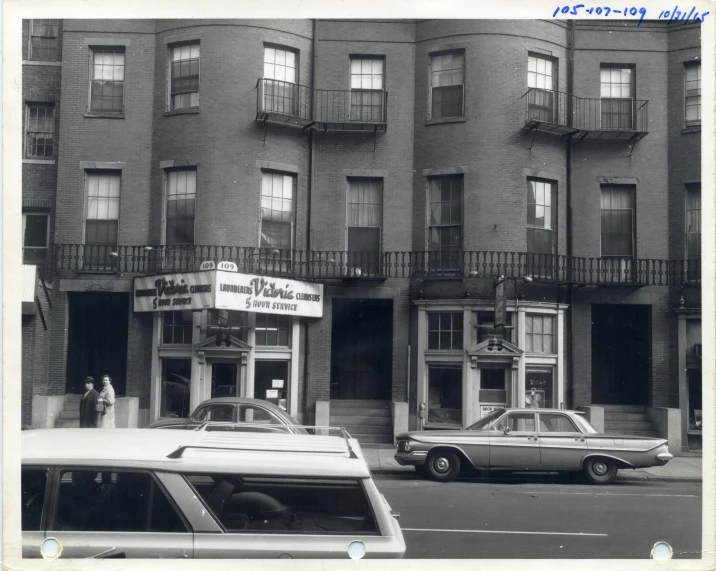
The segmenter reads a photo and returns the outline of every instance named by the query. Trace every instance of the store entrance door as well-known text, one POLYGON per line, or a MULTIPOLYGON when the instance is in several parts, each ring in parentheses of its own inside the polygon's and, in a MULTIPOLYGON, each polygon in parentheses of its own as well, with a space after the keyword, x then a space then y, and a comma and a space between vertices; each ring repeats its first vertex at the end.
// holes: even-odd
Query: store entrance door
POLYGON ((239 397, 238 368, 236 363, 212 363, 212 370, 211 393, 211 398, 232 397, 239 397))
POLYGON ((281 407, 286 411, 289 411, 288 402, 289 360, 255 360, 254 387, 254 396, 259 399, 266 400, 281 407))

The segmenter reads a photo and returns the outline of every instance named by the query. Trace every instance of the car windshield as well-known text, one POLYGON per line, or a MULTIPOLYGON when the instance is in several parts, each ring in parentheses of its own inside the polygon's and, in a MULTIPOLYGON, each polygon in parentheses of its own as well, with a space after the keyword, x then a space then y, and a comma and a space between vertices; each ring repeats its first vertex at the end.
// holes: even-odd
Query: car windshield
POLYGON ((584 432, 593 434, 597 434, 600 432, 596 428, 592 426, 590 422, 581 415, 576 413, 572 418, 576 421, 579 426, 584 432))
POLYGON ((467 428, 467 430, 488 430, 489 426, 492 422, 500 417, 506 411, 503 409, 497 409, 467 428))

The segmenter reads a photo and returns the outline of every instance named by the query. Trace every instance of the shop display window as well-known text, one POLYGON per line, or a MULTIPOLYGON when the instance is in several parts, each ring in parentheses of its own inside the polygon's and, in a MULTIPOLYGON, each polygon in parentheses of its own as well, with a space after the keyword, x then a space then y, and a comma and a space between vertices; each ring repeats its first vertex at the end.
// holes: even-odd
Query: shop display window
POLYGON ((191 363, 191 359, 162 359, 162 380, 160 402, 160 417, 179 418, 186 418, 190 413, 191 363))
POLYGON ((462 364, 429 364, 428 369, 428 414, 427 423, 462 425, 462 364))
POLYGON ((688 369, 687 374, 689 397, 688 401, 689 405, 689 431, 702 431, 702 373, 701 369, 688 369))
POLYGON ((543 367, 527 366, 525 373, 525 406, 529 408, 556 408, 554 400, 554 369, 551 367, 543 367))
POLYGON ((192 333, 193 315, 192 311, 171 311, 163 313, 163 323, 162 344, 191 344, 192 340, 192 333))
POLYGON ((286 347, 290 346, 291 316, 272 314, 256 314, 256 346, 277 346, 286 347))

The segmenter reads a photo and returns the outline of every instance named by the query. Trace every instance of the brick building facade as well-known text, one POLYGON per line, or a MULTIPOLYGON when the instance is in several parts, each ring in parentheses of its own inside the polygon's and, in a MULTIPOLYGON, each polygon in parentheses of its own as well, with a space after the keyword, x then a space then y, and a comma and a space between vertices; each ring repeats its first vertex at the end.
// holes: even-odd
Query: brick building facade
MULTIPOLYGON (((42 25, 57 37, 53 61, 39 65, 29 56, 23 71, 24 104, 54 106, 53 156, 23 165, 24 210, 43 207, 49 216, 46 272, 52 300, 46 369, 23 369, 23 421, 50 427, 73 421, 63 402, 86 375, 112 374, 126 424, 142 426, 162 416, 185 415, 206 397, 226 395, 272 398, 305 423, 338 422, 367 442, 390 441, 394 432, 411 428, 437 429, 469 425, 495 406, 583 407, 602 428, 671 433, 676 418, 681 447, 698 446, 700 403, 700 141, 699 26, 556 21, 66 20, 42 25), (259 278, 320 296, 320 311, 221 306, 217 289, 227 282, 222 269, 199 270, 205 262, 230 262, 243 279, 259 278), (138 284, 163 277, 188 284, 212 283, 214 297, 201 307, 194 295, 183 298, 193 312, 141 305, 138 284), (217 327, 231 327, 232 343, 219 347, 213 342, 217 327), (496 290, 504 303, 504 316, 494 310, 496 290)), ((32 45, 31 31, 41 25, 26 20, 24 42, 32 45)))

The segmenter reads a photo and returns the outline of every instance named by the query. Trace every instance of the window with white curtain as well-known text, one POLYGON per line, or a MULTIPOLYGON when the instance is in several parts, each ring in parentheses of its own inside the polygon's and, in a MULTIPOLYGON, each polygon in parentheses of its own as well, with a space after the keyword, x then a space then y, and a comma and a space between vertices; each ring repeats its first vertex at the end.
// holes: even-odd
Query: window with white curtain
POLYGON ((543 122, 554 122, 555 114, 555 107, 553 69, 553 62, 552 58, 531 53, 528 56, 528 83, 527 87, 530 88, 528 94, 528 105, 529 119, 536 120, 543 122))
POLYGON ((298 97, 296 89, 298 66, 297 52, 284 48, 266 45, 264 49, 264 102, 264 112, 293 115, 297 107, 298 97))
POLYGON ((293 243, 294 186, 295 177, 290 174, 273 171, 262 171, 261 180, 261 212, 260 247, 281 250, 291 250, 293 243))
POLYGON ((550 181, 528 178, 527 217, 527 249, 528 253, 554 254, 554 244, 553 231, 554 227, 553 206, 554 185, 550 181))
POLYGON ((125 47, 92 47, 91 52, 92 63, 91 72, 89 109, 93 112, 99 112, 120 113, 124 110, 123 106, 125 59, 125 47))
POLYGON ((692 184, 686 186, 686 235, 687 259, 699 259, 701 256, 701 189, 700 184, 692 184))
POLYGON ((631 66, 625 66, 610 64, 602 64, 600 71, 601 123, 602 130, 633 130, 634 124, 635 67, 631 66))
POLYGON ((635 187, 631 185, 601 185, 601 257, 633 257, 635 253, 634 249, 635 239, 635 187))
POLYGON ((350 117, 352 121, 379 122, 383 121, 384 58, 360 56, 350 58, 351 104, 350 117))
POLYGON ((87 197, 85 240, 86 245, 117 245, 119 214, 121 173, 116 171, 89 171, 86 173, 87 197))
POLYGON ((381 248, 383 180, 376 178, 357 178, 348 180, 348 236, 347 234, 349 266, 353 268, 360 268, 361 273, 377 274, 381 248))
POLYGON ((555 317, 550 315, 526 314, 525 319, 525 351, 532 353, 546 353, 551 354, 556 353, 555 346, 555 317))

